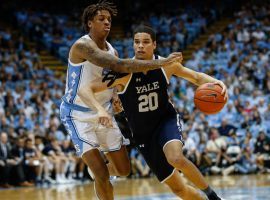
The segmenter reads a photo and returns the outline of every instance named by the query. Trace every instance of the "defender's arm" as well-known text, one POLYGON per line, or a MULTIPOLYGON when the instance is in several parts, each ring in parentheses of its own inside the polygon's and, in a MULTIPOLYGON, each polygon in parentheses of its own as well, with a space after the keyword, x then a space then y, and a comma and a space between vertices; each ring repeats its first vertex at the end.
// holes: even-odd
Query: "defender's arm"
POLYGON ((123 59, 117 58, 117 57, 99 49, 95 43, 91 40, 85 39, 87 38, 83 38, 79 40, 72 46, 70 54, 71 58, 74 57, 78 58, 82 60, 87 60, 101 67, 108 68, 116 72, 128 73, 135 72, 139 72, 147 70, 151 70, 159 68, 162 66, 165 66, 173 62, 182 60, 182 53, 173 53, 169 55, 166 59, 149 60, 123 59))

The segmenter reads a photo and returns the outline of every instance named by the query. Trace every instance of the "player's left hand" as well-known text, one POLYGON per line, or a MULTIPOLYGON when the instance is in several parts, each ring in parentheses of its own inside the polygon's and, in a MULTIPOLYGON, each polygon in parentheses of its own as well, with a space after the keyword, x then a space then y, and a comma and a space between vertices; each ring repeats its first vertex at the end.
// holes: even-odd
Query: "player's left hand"
POLYGON ((104 126, 108 128, 112 128, 113 127, 112 118, 106 111, 102 109, 103 110, 98 110, 99 123, 104 126))
POLYGON ((122 112, 123 110, 122 104, 118 96, 116 95, 114 95, 112 99, 112 103, 114 112, 116 114, 122 112))
POLYGON ((163 66, 167 66, 173 64, 175 62, 177 62, 182 63, 183 59, 182 53, 180 52, 174 52, 170 54, 167 58, 159 60, 162 62, 164 62, 163 65, 163 66))
POLYGON ((227 102, 228 98, 228 91, 227 87, 222 81, 218 80, 214 82, 214 84, 219 85, 222 89, 221 95, 224 96, 224 100, 226 100, 227 102))

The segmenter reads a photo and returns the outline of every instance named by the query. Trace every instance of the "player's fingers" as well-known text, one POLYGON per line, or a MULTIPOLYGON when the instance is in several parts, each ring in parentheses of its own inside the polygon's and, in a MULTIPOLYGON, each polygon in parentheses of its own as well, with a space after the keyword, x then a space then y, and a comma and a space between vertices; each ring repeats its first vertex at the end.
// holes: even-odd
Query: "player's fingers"
POLYGON ((228 97, 228 93, 227 91, 224 99, 224 100, 228 101, 229 95, 228 97))
POLYGON ((112 128, 113 126, 112 119, 109 119, 108 122, 108 127, 112 128))
POLYGON ((171 55, 178 56, 182 56, 182 52, 175 52, 171 53, 171 55))
POLYGON ((178 60, 182 60, 183 58, 182 53, 180 52, 176 52, 172 54, 175 59, 178 60))
POLYGON ((102 125, 104 125, 104 118, 102 117, 99 118, 99 123, 102 125))
POLYGON ((100 117, 100 123, 101 125, 106 126, 107 125, 107 121, 108 121, 107 117, 100 117))
POLYGON ((225 95, 225 93, 227 89, 223 82, 219 81, 214 82, 215 85, 218 85, 222 88, 221 95, 225 95))
POLYGON ((112 120, 108 118, 106 118, 104 124, 104 126, 108 127, 106 128, 111 128, 112 126, 112 120))
POLYGON ((221 95, 225 95, 225 94, 227 90, 226 86, 223 84, 222 86, 222 90, 221 95))

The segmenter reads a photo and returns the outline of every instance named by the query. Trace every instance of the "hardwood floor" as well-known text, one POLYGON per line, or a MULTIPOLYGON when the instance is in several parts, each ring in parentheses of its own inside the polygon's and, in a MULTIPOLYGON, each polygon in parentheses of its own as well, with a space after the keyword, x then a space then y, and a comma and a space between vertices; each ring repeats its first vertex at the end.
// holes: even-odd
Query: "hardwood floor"
MULTIPOLYGON (((229 176, 225 177, 217 176, 213 176, 206 178, 217 191, 220 194, 227 200, 265 200, 270 199, 270 175, 251 175, 249 176, 229 176)), ((5 189, 0 190, 0 199, 3 200, 96 200, 93 188, 93 183, 88 184, 76 184, 58 185, 47 187, 37 188, 39 187, 25 188, 19 188, 4 190, 5 189)), ((149 178, 147 179, 136 179, 118 180, 114 183, 115 193, 115 200, 175 200, 180 198, 175 197, 165 185, 160 183, 154 178, 149 178)))

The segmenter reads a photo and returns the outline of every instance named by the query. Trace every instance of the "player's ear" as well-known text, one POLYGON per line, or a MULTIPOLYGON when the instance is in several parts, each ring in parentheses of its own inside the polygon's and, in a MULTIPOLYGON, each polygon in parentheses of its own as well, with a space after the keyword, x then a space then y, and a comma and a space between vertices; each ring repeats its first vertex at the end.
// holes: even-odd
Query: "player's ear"
POLYGON ((154 51, 156 48, 156 41, 154 41, 153 43, 154 51))
POLYGON ((89 29, 91 29, 92 24, 90 20, 89 19, 88 24, 89 29))

